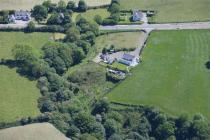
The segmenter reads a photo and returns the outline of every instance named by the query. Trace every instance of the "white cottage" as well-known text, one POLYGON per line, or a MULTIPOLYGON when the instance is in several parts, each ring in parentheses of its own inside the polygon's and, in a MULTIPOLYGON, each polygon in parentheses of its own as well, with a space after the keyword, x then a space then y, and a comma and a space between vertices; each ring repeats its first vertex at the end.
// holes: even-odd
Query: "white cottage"
POLYGON ((126 53, 124 53, 122 57, 119 61, 120 63, 130 66, 136 66, 139 62, 139 57, 137 57, 133 55, 126 53))

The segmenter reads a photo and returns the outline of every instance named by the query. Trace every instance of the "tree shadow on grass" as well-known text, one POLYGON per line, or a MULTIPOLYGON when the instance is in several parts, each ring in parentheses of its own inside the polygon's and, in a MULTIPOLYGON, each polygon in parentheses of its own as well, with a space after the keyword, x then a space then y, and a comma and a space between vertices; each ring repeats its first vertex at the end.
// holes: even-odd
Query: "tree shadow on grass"
POLYGON ((210 61, 209 61, 205 64, 206 66, 206 68, 210 70, 210 61))
POLYGON ((29 74, 25 71, 22 69, 22 65, 23 65, 20 61, 10 60, 12 59, 8 59, 6 60, 1 60, 0 63, 0 67, 2 65, 6 66, 11 69, 16 68, 17 68, 16 71, 20 76, 25 77, 31 81, 37 80, 33 77, 29 75, 31 74, 29 74))

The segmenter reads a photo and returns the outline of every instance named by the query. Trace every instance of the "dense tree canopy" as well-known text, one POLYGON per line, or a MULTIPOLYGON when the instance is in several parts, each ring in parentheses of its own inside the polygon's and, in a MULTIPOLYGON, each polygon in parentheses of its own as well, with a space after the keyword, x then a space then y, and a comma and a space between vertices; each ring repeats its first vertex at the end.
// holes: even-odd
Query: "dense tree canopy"
POLYGON ((41 5, 36 5, 32 10, 32 16, 39 22, 45 19, 46 17, 47 19, 48 12, 47 8, 45 6, 41 5))

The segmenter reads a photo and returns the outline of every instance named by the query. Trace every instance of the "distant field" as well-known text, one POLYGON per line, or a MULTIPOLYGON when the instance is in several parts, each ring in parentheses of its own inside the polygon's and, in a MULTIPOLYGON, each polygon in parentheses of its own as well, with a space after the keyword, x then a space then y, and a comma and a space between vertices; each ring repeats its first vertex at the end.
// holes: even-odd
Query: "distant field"
POLYGON ((141 32, 123 32, 121 33, 114 33, 106 35, 99 36, 96 40, 96 44, 95 44, 98 49, 101 50, 105 47, 108 48, 112 45, 116 46, 115 47, 120 49, 121 48, 134 48, 138 47, 141 40, 141 38, 143 35, 143 33, 141 32))
POLYGON ((209 61, 210 53, 210 30, 187 30, 185 31, 159 31, 152 33, 147 46, 143 52, 143 62, 133 70, 131 75, 108 94, 108 97, 111 101, 129 104, 135 104, 152 105, 160 108, 170 114, 175 115, 179 115, 183 113, 188 113, 191 115, 198 113, 205 114, 206 118, 210 118, 210 69, 207 69, 205 64, 209 61))
POLYGON ((3 140, 69 140, 67 137, 58 130, 51 124, 47 123, 37 123, 35 124, 26 125, 24 126, 14 127, 6 129, 0 130, 0 139, 3 140))
MULTIPOLYGON (((0 0, 0 10, 5 9, 12 9, 10 10, 14 9, 16 10, 23 9, 30 10, 32 9, 34 5, 39 4, 40 4, 45 0, 0 0)), ((110 4, 111 0, 84 0, 87 2, 88 6, 97 6, 106 4, 110 4)), ((56 3, 60 0, 51 0, 52 2, 56 3)), ((80 0, 75 0, 73 1, 77 2, 80 0)), ((67 2, 69 1, 67 0, 63 0, 67 2)))
POLYGON ((38 52, 39 47, 40 48, 51 38, 52 34, 50 33, 32 33, 14 32, 0 32, 0 59, 4 58, 5 59, 12 58, 12 54, 11 51, 12 47, 17 44, 24 44, 29 45, 35 48, 38 48, 37 50, 38 52))
MULTIPOLYGON (((100 15, 102 18, 103 19, 109 17, 110 13, 106 10, 108 9, 92 9, 90 10, 86 11, 88 12, 82 13, 81 12, 81 16, 87 19, 88 21, 93 22, 94 21, 95 23, 94 18, 96 15, 100 15)), ((73 16, 73 20, 75 20, 78 14, 79 16, 79 13, 74 13, 73 16)))
POLYGON ((34 81, 30 81, 26 78, 22 77, 17 73, 15 69, 11 69, 5 66, 1 65, 0 66, 0 122, 9 122, 17 120, 22 118, 23 117, 35 116, 39 114, 39 110, 37 106, 37 99, 42 95, 39 93, 39 89, 36 86, 36 82, 34 81))
POLYGON ((122 9, 141 9, 145 10, 146 9, 155 10, 157 11, 157 15, 154 17, 153 21, 158 22, 180 22, 199 21, 205 21, 210 20, 210 10, 209 6, 210 4, 210 0, 120 0, 121 2, 122 9))
MULTIPOLYGON (((30 81, 26 78, 22 77, 17 73, 15 69, 11 69, 5 66, 1 65, 0 66, 0 122, 7 122, 16 120, 22 118, 22 117, 35 116, 39 114, 39 110, 37 107, 37 99, 39 98, 40 94, 38 88, 36 88, 36 82, 34 81, 30 81)), ((11 51, 12 47, 16 44, 26 44, 31 46, 35 48, 37 48, 37 52, 50 38, 51 34, 49 33, 37 33, 27 34, 20 32, 0 32, 0 59, 4 58, 5 59, 11 59, 12 57, 11 51)))

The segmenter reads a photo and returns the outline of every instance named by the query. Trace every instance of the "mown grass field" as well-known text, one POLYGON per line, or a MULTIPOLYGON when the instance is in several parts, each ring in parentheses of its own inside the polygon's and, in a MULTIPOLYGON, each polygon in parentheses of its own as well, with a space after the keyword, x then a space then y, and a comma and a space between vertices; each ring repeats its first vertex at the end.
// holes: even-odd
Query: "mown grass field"
POLYGON ((141 9, 145 10, 147 9, 151 10, 155 10, 157 11, 157 15, 152 19, 152 21, 161 23, 164 22, 181 22, 200 21, 205 21, 210 20, 210 7, 209 9, 210 1, 208 0, 120 0, 122 9, 141 9))
MULTIPOLYGON (((0 10, 4 9, 9 10, 7 9, 14 10, 12 9, 16 10, 20 10, 21 9, 26 10, 30 10, 32 9, 34 5, 40 4, 45 0, 0 0, 0 10)), ((98 6, 108 4, 112 3, 111 2, 111 0, 85 0, 88 6, 98 6)), ((59 0, 50 0, 54 3, 60 2, 59 1, 59 0)), ((79 0, 72 0, 75 1, 77 4, 79 0)), ((66 2, 68 2, 68 0, 63 0, 66 2)))
POLYGON ((205 114, 206 118, 210 118, 210 69, 207 69, 205 64, 209 61, 210 53, 210 30, 187 30, 183 31, 161 31, 153 32, 148 40, 148 44, 142 55, 144 61, 133 70, 131 75, 108 94, 108 97, 111 101, 128 104, 145 105, 150 105, 158 107, 169 114, 174 115, 179 115, 183 113, 188 113, 191 115, 198 113, 205 114))
MULTIPOLYGON (((39 114, 39 110, 37 106, 37 99, 38 99, 40 95, 39 90, 36 86, 36 81, 29 81, 28 79, 21 76, 16 72, 16 69, 12 69, 7 67, 8 66, 0 65, 0 122, 7 122, 14 121, 23 117, 34 116, 38 115, 39 114)), ((12 47, 16 44, 26 44, 36 48, 37 52, 50 38, 51 34, 47 33, 37 33, 27 34, 20 32, 0 32, 0 59, 12 59, 12 55, 11 51, 12 47)))

